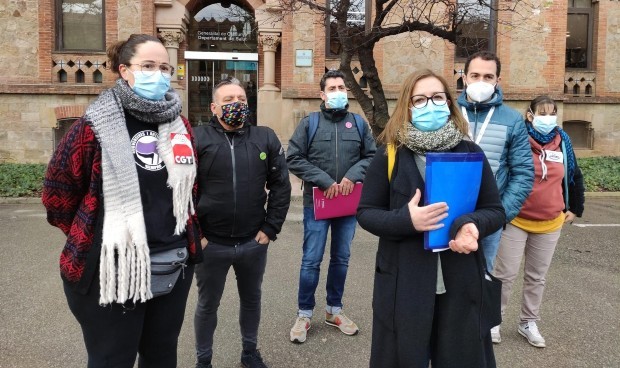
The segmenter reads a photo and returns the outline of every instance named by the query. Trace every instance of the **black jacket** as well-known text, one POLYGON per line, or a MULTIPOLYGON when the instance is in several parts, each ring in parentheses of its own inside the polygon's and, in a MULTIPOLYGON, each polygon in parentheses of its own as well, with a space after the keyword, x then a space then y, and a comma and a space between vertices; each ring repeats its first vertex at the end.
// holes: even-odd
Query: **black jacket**
POLYGON ((215 116, 207 125, 194 128, 195 138, 199 160, 198 175, 200 196, 197 211, 201 228, 206 238, 222 244, 235 244, 255 237, 258 231, 262 230, 271 240, 275 240, 286 217, 290 202, 291 187, 283 148, 272 128, 247 125, 233 132, 225 132, 215 116))
MULTIPOLYGON (((483 368, 495 367, 489 332, 481 329, 481 297, 482 274, 476 252, 462 254, 447 250, 439 254, 423 249, 424 232, 417 231, 413 226, 407 205, 418 187, 424 199, 424 182, 416 164, 413 152, 405 147, 398 148, 391 183, 388 179, 387 156, 383 145, 378 150, 368 169, 357 214, 358 221, 362 228, 379 237, 379 244, 376 259, 373 299, 373 339, 371 353, 370 367, 393 368, 415 368, 428 367, 429 347, 433 348, 434 367, 483 368), (446 293, 439 298, 436 294, 438 257, 440 257, 446 293), (432 341, 432 336, 439 336, 432 341)), ((453 240, 459 228, 466 223, 473 222, 477 227, 481 238, 496 231, 504 224, 505 214, 490 166, 485 159, 480 189, 475 212, 456 218, 450 229, 450 235, 453 240)), ((461 141, 451 152, 481 152, 480 148, 471 141, 461 141)))

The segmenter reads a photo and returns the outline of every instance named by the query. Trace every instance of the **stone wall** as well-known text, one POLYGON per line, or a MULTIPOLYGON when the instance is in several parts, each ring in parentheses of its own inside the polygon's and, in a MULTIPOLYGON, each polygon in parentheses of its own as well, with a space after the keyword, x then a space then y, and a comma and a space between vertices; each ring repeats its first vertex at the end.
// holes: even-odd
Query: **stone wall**
POLYGON ((94 96, 56 95, 37 95, 19 94, 11 95, 1 94, 0 99, 0 162, 47 163, 54 148, 54 130, 57 126, 54 108, 65 105, 87 105, 94 96))
POLYGON ((0 60, 3 70, 2 74, 9 77, 13 80, 36 78, 38 70, 38 48, 39 38, 37 28, 32 26, 38 24, 38 18, 37 1, 29 0, 19 0, 15 1, 4 1, 0 2, 0 45, 2 45, 0 60))

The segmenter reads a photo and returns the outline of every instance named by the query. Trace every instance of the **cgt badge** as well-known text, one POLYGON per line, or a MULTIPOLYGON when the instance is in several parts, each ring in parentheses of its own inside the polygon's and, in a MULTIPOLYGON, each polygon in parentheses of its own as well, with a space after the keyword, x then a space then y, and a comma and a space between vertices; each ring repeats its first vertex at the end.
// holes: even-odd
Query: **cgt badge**
POLYGON ((175 163, 180 164, 193 164, 194 162, 193 150, 191 145, 190 138, 189 134, 177 133, 171 133, 171 140, 173 155, 175 163))

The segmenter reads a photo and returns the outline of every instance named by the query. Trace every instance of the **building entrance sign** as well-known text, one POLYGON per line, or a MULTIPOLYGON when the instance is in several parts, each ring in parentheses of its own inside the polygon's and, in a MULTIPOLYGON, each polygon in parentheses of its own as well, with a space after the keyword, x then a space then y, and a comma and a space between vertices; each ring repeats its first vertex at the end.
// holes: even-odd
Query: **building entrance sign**
POLYGON ((187 66, 188 116, 192 125, 199 125, 206 124, 212 117, 210 106, 213 99, 213 89, 220 81, 230 77, 238 79, 246 91, 248 99, 248 105, 251 112, 251 123, 255 124, 257 107, 258 53, 234 53, 202 52, 186 51, 185 56, 187 66))

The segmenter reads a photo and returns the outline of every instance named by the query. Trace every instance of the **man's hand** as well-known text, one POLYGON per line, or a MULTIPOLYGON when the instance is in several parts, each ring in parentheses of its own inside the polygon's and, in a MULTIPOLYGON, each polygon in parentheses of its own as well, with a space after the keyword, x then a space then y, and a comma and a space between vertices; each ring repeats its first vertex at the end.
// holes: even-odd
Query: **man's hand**
POLYGON ((469 253, 478 249, 478 243, 479 231, 474 223, 466 223, 459 229, 454 240, 451 240, 449 243, 450 249, 456 252, 461 253, 469 254, 469 253))
POLYGON ((355 184, 347 178, 345 176, 339 184, 340 188, 340 193, 345 196, 350 194, 353 190, 355 184))
POLYGON ((337 183, 333 183, 328 189, 324 191, 324 195, 327 199, 331 199, 338 196, 338 195, 340 188, 338 184, 337 183))
POLYGON ((263 245, 265 245, 269 244, 270 240, 268 236, 263 232, 259 230, 256 236, 255 235, 255 239, 259 244, 263 245))
POLYGON ((204 250, 208 243, 208 241, 204 236, 201 240, 201 246, 203 250, 204 250))
POLYGON ((421 194, 420 190, 416 188, 416 192, 414 196, 408 204, 408 207, 410 215, 414 228, 419 231, 429 231, 439 229, 445 225, 438 223, 448 216, 448 207, 446 202, 440 202, 425 206, 419 207, 418 204, 420 200, 421 194))

